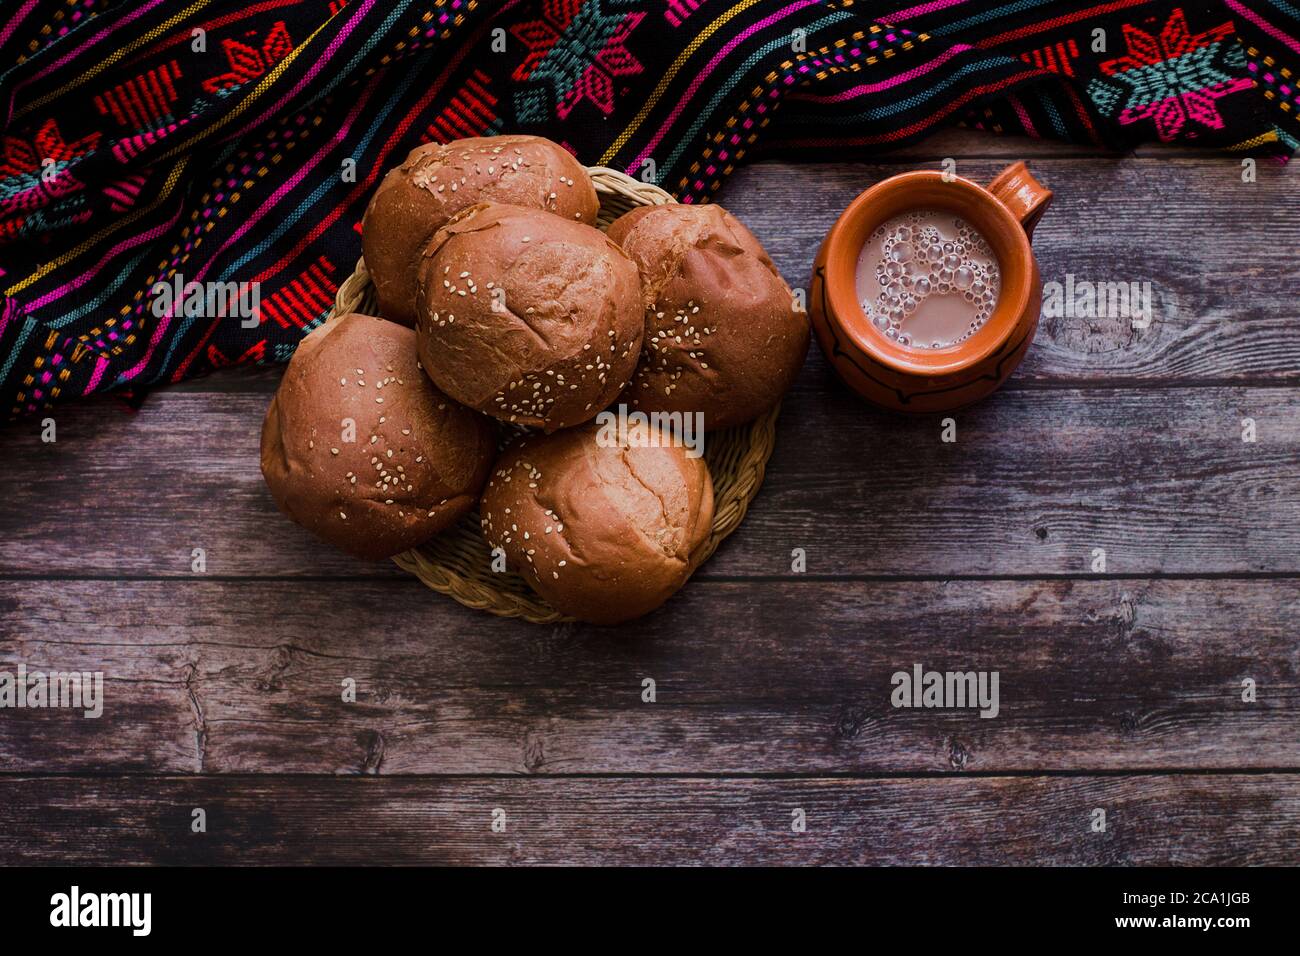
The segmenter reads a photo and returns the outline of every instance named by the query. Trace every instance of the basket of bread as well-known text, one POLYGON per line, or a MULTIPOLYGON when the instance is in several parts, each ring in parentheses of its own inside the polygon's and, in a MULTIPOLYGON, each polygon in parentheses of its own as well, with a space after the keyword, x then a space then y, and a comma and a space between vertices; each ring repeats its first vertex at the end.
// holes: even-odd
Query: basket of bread
POLYGON ((470 607, 540 623, 574 620, 613 625, 648 613, 668 600, 741 522, 763 479, 781 399, 803 364, 810 338, 807 315, 754 235, 719 205, 679 205, 664 190, 611 169, 584 167, 563 147, 538 137, 505 135, 421 145, 383 179, 368 207, 362 225, 362 260, 338 291, 334 311, 300 343, 266 415, 261 442, 261 467, 275 502, 287 516, 333 546, 365 559, 390 558, 430 587, 470 607))

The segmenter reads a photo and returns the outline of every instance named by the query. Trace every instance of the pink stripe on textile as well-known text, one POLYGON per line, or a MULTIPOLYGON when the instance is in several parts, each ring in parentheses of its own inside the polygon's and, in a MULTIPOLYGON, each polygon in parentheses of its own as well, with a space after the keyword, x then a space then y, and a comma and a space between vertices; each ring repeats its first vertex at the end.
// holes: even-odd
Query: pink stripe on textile
POLYGON ((931 0, 931 2, 924 3, 890 13, 879 18, 881 22, 893 24, 902 22, 913 17, 920 16, 940 10, 964 4, 967 0, 931 0))
POLYGON ((25 79, 16 85, 10 94, 6 110, 6 126, 12 119, 14 103, 18 91, 33 81, 39 79, 80 55, 107 37, 117 29, 135 20, 163 2, 163 0, 152 0, 140 8, 124 16, 121 21, 94 34, 85 45, 72 50, 34 75, 25 79))
POLYGON ((280 113, 284 106, 300 93, 302 89, 316 77, 330 60, 339 47, 350 34, 359 22, 374 6, 374 0, 366 0, 356 10, 352 17, 339 33, 327 46, 320 56, 294 87, 273 106, 256 120, 249 123, 233 135, 238 137, 280 113))
POLYGON ((89 395, 96 390, 109 364, 108 359, 100 355, 97 360, 95 369, 82 395, 89 395))
POLYGON ((184 209, 178 207, 177 211, 172 217, 151 230, 131 237, 120 242, 107 251, 94 265, 75 279, 51 291, 29 303, 28 308, 34 310, 42 307, 83 286, 88 282, 98 278, 98 271, 109 261, 124 251, 146 242, 159 238, 178 221, 184 209))
POLYGON ((162 341, 164 334, 169 327, 173 316, 170 314, 161 318, 159 323, 150 339, 149 347, 139 363, 119 376, 124 381, 132 379, 141 372, 148 362, 158 345, 162 341))
POLYGON ((692 82, 677 105, 649 143, 627 168, 638 169, 649 155, 659 144, 691 101, 695 94, 718 64, 740 44, 754 34, 768 27, 791 14, 807 7, 820 5, 821 0, 802 0, 780 11, 764 18, 733 38, 724 45, 692 82))
MULTIPOLYGON (((281 185, 212 255, 189 281, 201 282, 220 256, 233 244, 237 242, 270 211, 274 208, 283 197, 299 185, 302 181, 329 152, 329 147, 317 151, 312 160, 281 185)), ((169 313, 160 324, 144 356, 136 365, 122 373, 120 377, 123 381, 131 380, 145 368, 159 340, 158 332, 168 325, 174 313, 169 313)), ((338 143, 344 140, 361 111, 368 105, 369 95, 360 98, 348 114, 344 122, 331 138, 331 143, 338 143)))
POLYGON ((104 40, 116 30, 130 23, 160 4, 164 0, 154 0, 123 16, 122 20, 95 33, 85 45, 70 51, 41 70, 27 81, 39 79, 86 52, 86 50, 104 40))
POLYGON ((2 335, 9 323, 19 312, 19 306, 17 300, 7 299, 3 308, 0 308, 0 335, 2 335))
POLYGON ((942 65, 959 53, 976 49, 968 44, 957 44, 930 61, 889 79, 873 84, 861 84, 836 94, 825 95, 800 93, 792 95, 792 99, 805 102, 826 103, 842 102, 863 95, 891 88, 921 76, 942 65))
POLYGON ((23 7, 6 25, 0 32, 0 45, 2 45, 9 39, 13 32, 32 10, 35 6, 38 0, 28 0, 23 7))
POLYGON ((1293 51, 1300 52, 1300 42, 1288 35, 1280 29, 1266 22, 1257 14, 1245 7, 1236 0, 1225 0, 1227 6, 1232 10, 1251 22, 1266 33, 1281 42, 1293 51))
POLYGON ((1008 99, 1026 131, 1031 136, 1037 138, 1039 135, 1030 118, 1023 104, 1017 95, 1010 93, 1008 99))

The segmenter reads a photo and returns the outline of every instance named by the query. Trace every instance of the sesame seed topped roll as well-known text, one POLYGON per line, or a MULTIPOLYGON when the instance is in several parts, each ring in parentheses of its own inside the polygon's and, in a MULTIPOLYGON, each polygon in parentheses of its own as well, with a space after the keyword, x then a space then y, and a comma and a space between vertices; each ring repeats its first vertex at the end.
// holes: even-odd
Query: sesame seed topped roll
POLYGON ((261 440, 261 468, 273 498, 288 517, 330 543, 359 557, 374 559, 392 556, 422 543, 451 525, 474 507, 495 454, 494 430, 488 420, 452 401, 435 388, 416 361, 414 330, 381 319, 353 313, 317 328, 304 339, 292 359, 265 417, 261 440))
POLYGON ((701 413, 705 429, 723 428, 750 421, 775 405, 792 385, 806 357, 810 336, 810 321, 757 239, 741 222, 717 205, 670 204, 634 209, 611 224, 608 233, 639 266, 645 312, 645 331, 641 361, 622 400, 638 412, 701 413))
POLYGON ((638 274, 631 260, 598 229, 532 209, 502 204, 480 204, 458 214, 425 248, 417 286, 417 330, 420 359, 437 386, 460 403, 506 421, 552 431, 586 422, 612 402, 629 382, 640 353, 644 324, 638 274))
POLYGON ((429 239, 459 211, 476 203, 486 201, 504 202, 546 211, 567 220, 594 225, 599 206, 593 185, 585 168, 566 149, 547 139, 524 135, 464 138, 446 144, 430 143, 414 148, 402 164, 389 171, 373 196, 364 216, 362 238, 364 259, 376 290, 381 316, 408 326, 414 324, 416 276, 422 251, 429 239))
POLYGON ((648 613, 664 603, 684 584, 699 563, 712 526, 714 505, 712 481, 706 463, 659 434, 652 442, 634 443, 603 438, 603 429, 593 424, 548 435, 531 435, 515 441, 498 456, 480 503, 480 520, 489 546, 504 550, 508 567, 521 575, 554 609, 596 624, 616 624, 648 613))

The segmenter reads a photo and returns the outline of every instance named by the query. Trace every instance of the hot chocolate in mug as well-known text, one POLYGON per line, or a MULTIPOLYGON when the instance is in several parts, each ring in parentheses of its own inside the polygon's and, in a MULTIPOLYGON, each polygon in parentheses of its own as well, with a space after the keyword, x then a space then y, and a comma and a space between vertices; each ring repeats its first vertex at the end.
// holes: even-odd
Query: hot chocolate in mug
POLYGON ((1036 331, 1041 305, 1041 280, 1030 242, 1032 231, 1053 197, 1019 161, 1000 173, 986 189, 971 181, 933 171, 910 172, 886 179, 859 195, 831 228, 819 252, 812 277, 810 313, 821 347, 838 374, 858 393, 882 407, 909 412, 941 412, 974 402, 993 392, 1020 363, 1036 331))

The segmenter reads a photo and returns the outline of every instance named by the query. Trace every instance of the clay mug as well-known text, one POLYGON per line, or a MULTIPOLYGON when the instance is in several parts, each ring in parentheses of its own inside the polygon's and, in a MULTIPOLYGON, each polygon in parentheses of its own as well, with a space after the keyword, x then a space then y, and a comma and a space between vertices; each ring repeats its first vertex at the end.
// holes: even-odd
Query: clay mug
POLYGON ((1004 169, 986 189, 969 180, 933 171, 913 171, 883 180, 859 195, 833 225, 821 248, 812 275, 810 314, 822 350, 843 380, 863 397, 887 409, 910 412, 946 411, 975 402, 993 392, 1021 362, 1035 334, 1041 306, 1041 279, 1030 241, 1032 231, 1051 201, 1052 194, 1032 176, 1023 161, 1004 169), (897 344, 872 329, 857 297, 856 278, 858 256, 875 228, 899 214, 925 209, 948 211, 966 220, 984 237, 997 257, 1001 279, 1000 293, 992 314, 981 328, 965 340, 943 349, 917 349, 897 344))

